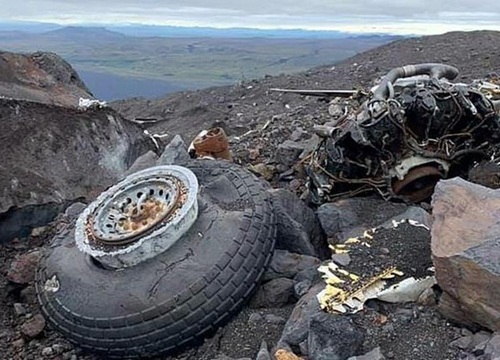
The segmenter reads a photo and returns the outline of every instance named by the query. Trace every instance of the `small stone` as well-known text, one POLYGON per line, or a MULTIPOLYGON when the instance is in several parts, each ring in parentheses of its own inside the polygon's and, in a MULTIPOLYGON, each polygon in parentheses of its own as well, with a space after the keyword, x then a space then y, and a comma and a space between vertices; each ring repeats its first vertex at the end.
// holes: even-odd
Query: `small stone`
POLYGON ((19 339, 12 341, 12 343, 11 344, 14 349, 18 349, 23 347, 25 344, 25 340, 23 338, 19 338, 19 339))
POLYGON ((390 250, 387 248, 384 247, 380 249, 380 252, 385 255, 389 255, 390 254, 390 250))
POLYGON ((333 254, 331 257, 332 261, 341 266, 348 266, 351 261, 351 259, 349 255, 347 254, 333 254))
POLYGON ((311 359, 319 360, 346 359, 355 354, 363 343, 365 335, 364 331, 349 320, 349 318, 323 312, 314 315, 310 318, 308 340, 308 354, 311 359))
POLYGON ((251 165, 249 166, 249 170, 256 174, 261 175, 265 180, 269 181, 273 179, 274 175, 272 171, 269 167, 262 163, 257 163, 259 164, 251 165))
POLYGON ((304 139, 308 137, 308 133, 303 129, 299 127, 300 128, 295 129, 290 136, 290 140, 294 141, 296 142, 304 139))
POLYGON ((35 270, 41 257, 41 251, 34 251, 29 253, 21 255, 14 260, 11 264, 7 274, 7 279, 12 282, 19 284, 27 284, 33 281, 35 274, 35 270))
POLYGON ((464 336, 453 341, 448 345, 451 347, 456 348, 464 350, 470 349, 473 342, 473 338, 470 336, 464 336))
POLYGON ((25 307, 22 303, 14 303, 14 310, 17 316, 21 316, 26 314, 27 312, 26 308, 25 307))
POLYGON ((61 357, 62 360, 76 360, 76 355, 75 355, 71 352, 66 352, 62 354, 61 357))
POLYGON ((302 185, 300 180, 296 179, 294 179, 290 182, 289 187, 290 190, 295 192, 295 191, 299 190, 300 186, 302 185))
POLYGON ((261 322, 263 318, 262 315, 256 312, 257 313, 253 313, 249 316, 248 323, 257 323, 261 322))
POLYGON ((270 281, 262 285, 259 289, 254 297, 251 301, 250 305, 254 308, 272 308, 281 307, 289 303, 290 300, 293 296, 293 291, 294 281, 290 279, 284 278, 278 278, 270 281))
POLYGON ((306 294, 310 288, 311 288, 312 284, 310 280, 305 280, 295 284, 294 289, 296 297, 299 298, 306 294))
POLYGON ((32 236, 30 237, 38 237, 40 236, 47 231, 48 227, 46 226, 40 226, 42 227, 37 227, 33 229, 32 230, 30 235, 32 236))
POLYGON ((342 106, 338 104, 333 104, 329 106, 328 109, 329 114, 333 117, 339 117, 343 115, 344 114, 344 110, 342 106))
POLYGON ((378 347, 365 354, 360 356, 351 357, 347 360, 384 360, 385 358, 381 351, 379 347, 378 347))
POLYGON ((65 210, 64 215, 67 219, 72 220, 77 218, 78 216, 87 206, 86 204, 79 202, 77 202, 72 204, 65 210))
POLYGON ((52 344, 52 349, 53 349, 55 354, 60 354, 64 352, 65 348, 66 347, 60 344, 54 344, 53 346, 52 344))
POLYGON ((282 324, 286 323, 286 319, 283 318, 283 317, 272 314, 268 314, 264 316, 266 323, 277 324, 282 324))
POLYGON ((257 355, 256 360, 271 360, 271 357, 268 350, 267 343, 264 341, 262 341, 260 349, 257 355))
POLYGON ((44 318, 41 314, 37 314, 27 321, 26 322, 22 324, 20 328, 22 333, 26 336, 30 338, 34 338, 41 334, 43 331, 45 327, 46 323, 44 318))
POLYGON ((260 155, 260 150, 257 148, 249 150, 249 154, 248 156, 250 160, 256 160, 260 155))
POLYGON ((43 348, 41 353, 43 357, 44 356, 50 356, 54 354, 54 352, 52 348, 50 347, 47 347, 43 348))
POLYGON ((279 145, 275 153, 275 161, 288 167, 292 167, 296 162, 306 146, 302 143, 298 143, 290 140, 286 140, 286 141, 279 145))
POLYGON ((23 303, 28 304, 35 304, 37 301, 36 292, 34 286, 28 286, 26 287, 20 291, 20 299, 23 303))

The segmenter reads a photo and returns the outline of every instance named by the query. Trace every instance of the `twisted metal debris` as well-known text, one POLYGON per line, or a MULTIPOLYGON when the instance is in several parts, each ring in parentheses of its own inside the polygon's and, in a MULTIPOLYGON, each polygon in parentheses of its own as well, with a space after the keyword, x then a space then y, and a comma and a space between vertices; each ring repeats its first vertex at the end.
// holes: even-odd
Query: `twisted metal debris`
POLYGON ((323 139, 313 154, 307 168, 310 201, 317 204, 370 191, 376 191, 385 199, 397 198, 412 202, 422 201, 430 197, 436 184, 440 179, 455 176, 467 177, 468 170, 483 161, 498 161, 500 137, 500 120, 498 112, 500 108, 500 87, 496 78, 489 81, 476 80, 469 84, 450 82, 458 76, 458 70, 452 66, 440 64, 421 64, 392 69, 373 91, 358 91, 353 95, 348 92, 343 96, 351 96, 352 101, 345 105, 343 114, 337 117, 334 122, 315 127, 315 132, 323 139))

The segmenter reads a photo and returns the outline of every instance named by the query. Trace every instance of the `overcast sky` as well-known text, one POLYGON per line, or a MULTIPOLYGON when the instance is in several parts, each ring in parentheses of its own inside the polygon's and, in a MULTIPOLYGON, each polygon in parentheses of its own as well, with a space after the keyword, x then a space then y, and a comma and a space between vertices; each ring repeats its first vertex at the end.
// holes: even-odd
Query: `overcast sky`
POLYGON ((0 21, 21 20, 52 22, 64 24, 93 23, 135 23, 188 26, 235 27, 325 29, 365 32, 417 33, 422 34, 440 33, 453 30, 500 29, 500 0, 387 0, 231 0, 78 0, 0 0, 0 21))

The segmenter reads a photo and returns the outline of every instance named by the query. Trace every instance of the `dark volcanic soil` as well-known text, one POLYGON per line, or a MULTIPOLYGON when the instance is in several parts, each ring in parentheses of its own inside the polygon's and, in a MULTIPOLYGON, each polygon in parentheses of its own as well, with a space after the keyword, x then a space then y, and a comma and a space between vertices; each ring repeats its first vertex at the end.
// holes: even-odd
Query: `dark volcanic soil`
MULTIPOLYGON (((459 67, 462 81, 483 77, 493 72, 500 72, 500 32, 474 32, 469 33, 452 33, 444 35, 403 40, 363 53, 339 64, 325 66, 295 75, 284 75, 243 82, 237 85, 175 94, 156 100, 135 99, 116 102, 111 105, 129 119, 148 119, 154 121, 147 126, 142 126, 152 134, 168 134, 165 141, 180 133, 188 142, 200 131, 216 124, 225 127, 229 135, 236 162, 246 165, 260 163, 272 166, 277 146, 301 129, 307 134, 314 124, 322 124, 333 118, 328 112, 328 101, 324 99, 269 91, 275 87, 320 89, 325 88, 349 89, 359 86, 370 86, 375 78, 380 77, 393 67, 424 62, 443 62, 459 67)), ((371 303, 369 307, 355 318, 355 322, 366 329, 368 334, 362 349, 364 353, 379 345, 388 358, 397 360, 414 359, 458 359, 461 355, 448 347, 450 341, 460 336, 462 330, 451 325, 433 309, 414 305, 400 306, 371 303)), ((20 330, 22 324, 39 312, 32 283, 24 288, 9 284, 5 276, 11 262, 16 256, 34 248, 47 246, 54 230, 49 228, 43 236, 24 238, 9 244, 0 245, 0 350, 2 359, 24 359, 95 360, 95 355, 82 353, 47 327, 36 340, 23 337, 20 330), (15 311, 14 303, 21 304, 25 311, 21 314, 15 311)), ((235 357, 255 357, 262 340, 266 340, 270 347, 274 346, 283 328, 281 323, 249 324, 249 316, 259 310, 245 308, 231 323, 202 345, 165 359, 208 360, 223 354, 235 357)), ((388 253, 422 260, 422 254, 431 257, 427 246, 393 247, 388 243, 388 253)), ((291 309, 287 307, 280 309, 266 309, 263 313, 269 313, 286 318, 291 309)), ((412 241, 429 242, 428 238, 419 231, 412 236, 412 241)), ((365 265, 371 262, 361 257, 360 262, 365 265)), ((420 266, 428 265, 424 258, 420 266)))

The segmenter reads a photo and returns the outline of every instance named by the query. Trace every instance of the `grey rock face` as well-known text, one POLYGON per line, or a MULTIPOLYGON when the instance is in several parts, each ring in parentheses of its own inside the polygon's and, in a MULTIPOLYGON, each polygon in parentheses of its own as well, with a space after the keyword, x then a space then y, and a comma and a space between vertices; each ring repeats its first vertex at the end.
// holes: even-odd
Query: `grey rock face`
POLYGON ((431 246, 437 281, 443 292, 438 305, 443 314, 459 322, 466 324, 479 324, 493 331, 500 331, 500 248, 497 243, 500 233, 500 224, 498 220, 500 213, 500 190, 494 190, 457 178, 438 182, 433 198, 433 221, 431 233, 432 239, 431 246))
POLYGON ((29 234, 30 228, 44 225, 68 205, 76 200, 91 198, 117 181, 134 160, 150 146, 150 142, 136 126, 125 121, 111 109, 91 109, 83 111, 31 102, 0 99, 0 116, 2 120, 2 132, 0 136, 0 152, 4 154, 0 168, 0 241, 7 241, 16 236, 24 236, 29 234))

